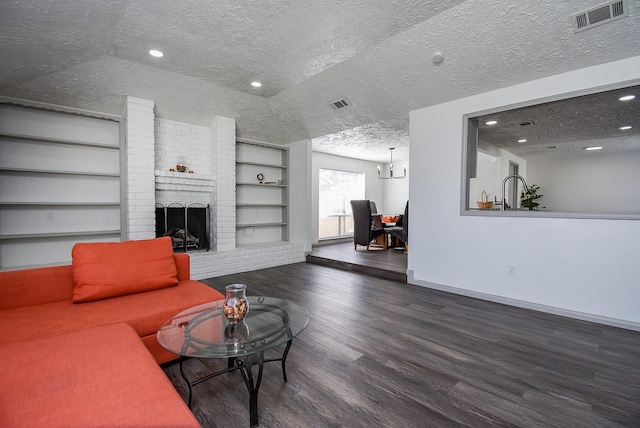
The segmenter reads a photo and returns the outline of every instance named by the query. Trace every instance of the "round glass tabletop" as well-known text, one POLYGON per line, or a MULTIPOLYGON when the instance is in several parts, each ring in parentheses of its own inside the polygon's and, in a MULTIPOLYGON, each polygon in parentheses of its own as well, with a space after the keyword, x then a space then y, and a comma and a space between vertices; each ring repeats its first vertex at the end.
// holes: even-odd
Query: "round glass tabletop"
POLYGON ((248 296, 249 310, 242 321, 231 323, 224 317, 223 310, 224 299, 193 307, 181 312, 163 324, 157 334, 158 343, 169 351, 185 357, 212 358, 227 358, 244 356, 265 351, 283 344, 293 339, 305 329, 309 321, 308 312, 302 307, 290 301, 271 297, 248 296))

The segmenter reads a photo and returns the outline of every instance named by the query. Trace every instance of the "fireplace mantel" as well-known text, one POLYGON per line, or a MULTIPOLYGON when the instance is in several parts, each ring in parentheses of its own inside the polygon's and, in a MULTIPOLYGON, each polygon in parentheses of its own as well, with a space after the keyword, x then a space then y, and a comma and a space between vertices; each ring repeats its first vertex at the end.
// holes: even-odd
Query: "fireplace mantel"
POLYGON ((156 190, 183 191, 210 193, 214 191, 215 181, 208 176, 203 174, 184 172, 186 173, 166 171, 161 171, 155 170, 155 176, 156 190))

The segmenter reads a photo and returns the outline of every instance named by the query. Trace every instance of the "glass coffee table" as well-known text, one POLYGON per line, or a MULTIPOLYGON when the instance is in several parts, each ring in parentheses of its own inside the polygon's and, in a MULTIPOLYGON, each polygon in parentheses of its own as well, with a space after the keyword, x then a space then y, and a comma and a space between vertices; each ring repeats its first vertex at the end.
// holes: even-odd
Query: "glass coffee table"
POLYGON ((250 427, 258 426, 258 413, 257 398, 262 376, 264 363, 277 361, 281 362, 284 383, 287 381, 286 370, 286 358, 294 338, 304 330, 309 321, 308 312, 302 307, 292 302, 276 298, 248 296, 249 310, 244 319, 236 323, 229 323, 223 313, 224 299, 193 307, 181 312, 163 324, 157 334, 157 339, 160 345, 170 352, 180 355, 180 373, 189 386, 189 396, 188 403, 191 407, 192 387, 204 381, 223 374, 239 370, 249 392, 250 402, 250 427), (228 359, 227 368, 194 380, 188 379, 182 364, 189 358, 220 359, 228 359), (264 351, 286 344, 282 357, 273 359, 264 359, 264 351), (252 371, 254 365, 258 365, 258 372, 255 381, 252 371))

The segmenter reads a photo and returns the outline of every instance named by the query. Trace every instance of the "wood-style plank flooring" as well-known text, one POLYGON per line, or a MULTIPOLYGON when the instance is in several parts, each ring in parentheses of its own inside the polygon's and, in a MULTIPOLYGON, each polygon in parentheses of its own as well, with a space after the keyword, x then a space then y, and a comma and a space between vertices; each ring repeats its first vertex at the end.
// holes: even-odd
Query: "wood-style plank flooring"
MULTIPOLYGON (((640 427, 640 333, 487 302, 363 274, 306 263, 289 265, 204 280, 218 291, 232 283, 247 283, 249 295, 268 295, 293 300, 306 307, 311 317, 309 327, 294 341, 287 363, 288 383, 283 383, 279 363, 266 364, 259 396, 260 427, 275 427, 640 427)), ((239 372, 232 372, 195 386, 192 410, 204 427, 249 427, 248 394, 239 372)), ((185 363, 191 373, 224 368, 225 361, 191 359, 185 363)), ((186 402, 187 388, 180 376, 178 363, 163 368, 186 402)))
POLYGON ((403 247, 399 248, 390 248, 386 250, 371 247, 368 252, 364 246, 358 246, 357 251, 354 247, 353 241, 314 246, 311 253, 306 258, 307 262, 336 268, 346 270, 365 273, 382 278, 392 279, 403 282, 407 281, 406 271, 407 269, 407 254, 403 247))

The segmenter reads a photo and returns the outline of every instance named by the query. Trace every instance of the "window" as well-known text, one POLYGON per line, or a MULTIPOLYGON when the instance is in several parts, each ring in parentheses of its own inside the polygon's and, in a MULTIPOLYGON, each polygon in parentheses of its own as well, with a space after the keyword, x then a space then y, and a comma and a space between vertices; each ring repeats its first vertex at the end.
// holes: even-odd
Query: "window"
POLYGON ((465 159, 466 163, 462 205, 464 215, 557 217, 576 218, 640 219, 640 187, 635 184, 640 178, 640 85, 630 87, 594 89, 593 93, 549 101, 543 100, 538 104, 504 110, 496 109, 467 116, 465 159), (539 188, 537 206, 532 209, 521 204, 524 183, 529 187, 539 188), (493 209, 477 206, 484 191, 494 204, 493 209), (502 208, 503 198, 507 204, 502 208))
POLYGON ((327 239, 336 238, 353 235, 353 222, 350 201, 356 199, 364 199, 365 191, 365 174, 324 169, 319 169, 319 239, 327 239))

